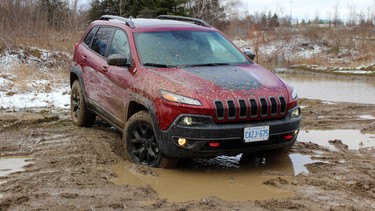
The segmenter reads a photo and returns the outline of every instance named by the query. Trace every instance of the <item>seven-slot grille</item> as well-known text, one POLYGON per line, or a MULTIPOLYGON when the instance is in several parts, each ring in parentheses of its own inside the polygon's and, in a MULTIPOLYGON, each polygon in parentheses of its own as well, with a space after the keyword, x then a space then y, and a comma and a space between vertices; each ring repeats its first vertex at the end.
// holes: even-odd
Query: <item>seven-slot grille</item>
POLYGON ((249 99, 230 100, 224 101, 217 100, 213 103, 215 104, 217 118, 220 120, 226 119, 234 119, 238 118, 242 119, 251 118, 255 118, 281 115, 285 114, 287 108, 285 97, 282 96, 278 97, 272 97, 266 98, 262 97, 258 99, 253 98, 249 99))

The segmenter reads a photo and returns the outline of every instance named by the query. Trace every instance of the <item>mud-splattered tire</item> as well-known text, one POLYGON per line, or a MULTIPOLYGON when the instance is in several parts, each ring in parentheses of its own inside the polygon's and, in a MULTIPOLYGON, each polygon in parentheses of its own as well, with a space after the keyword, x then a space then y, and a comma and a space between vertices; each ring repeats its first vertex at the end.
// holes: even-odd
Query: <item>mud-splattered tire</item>
POLYGON ((95 122, 96 116, 90 112, 88 111, 84 97, 82 91, 80 84, 78 80, 76 80, 75 82, 74 80, 71 90, 70 105, 71 117, 74 124, 74 125, 81 126, 89 127, 93 125, 95 122))
POLYGON ((139 112, 130 117, 126 124, 123 136, 124 146, 124 152, 125 158, 133 162, 138 164, 147 165, 152 167, 167 168, 174 168, 177 162, 177 159, 171 158, 166 157, 160 149, 158 141, 156 136, 151 117, 146 111, 139 111, 139 112))

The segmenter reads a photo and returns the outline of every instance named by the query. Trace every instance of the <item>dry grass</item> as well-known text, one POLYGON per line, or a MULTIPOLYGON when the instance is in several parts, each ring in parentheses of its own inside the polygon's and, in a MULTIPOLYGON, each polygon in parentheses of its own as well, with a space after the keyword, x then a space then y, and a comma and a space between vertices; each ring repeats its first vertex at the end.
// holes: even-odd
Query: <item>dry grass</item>
POLYGON ((269 46, 276 42, 283 43, 285 45, 280 45, 270 54, 268 53, 258 52, 257 62, 268 67, 273 67, 282 66, 287 67, 291 65, 308 65, 333 66, 356 67, 364 65, 372 65, 375 61, 375 39, 372 30, 359 30, 344 26, 333 28, 325 28, 314 26, 296 27, 295 25, 294 27, 271 31, 261 33, 261 37, 248 36, 258 45, 254 44, 254 48, 261 46, 269 46), (296 49, 302 49, 311 47, 314 46, 318 46, 323 50, 318 53, 312 54, 308 57, 299 56, 293 51, 296 49), (286 49, 284 47, 296 41, 297 37, 302 37, 307 42, 297 45, 292 48, 286 49))
POLYGON ((11 31, 7 31, 0 35, 0 54, 5 49, 12 49, 21 46, 31 47, 44 49, 49 50, 61 51, 65 52, 72 53, 74 45, 82 37, 83 31, 71 31, 65 32, 51 31, 39 32, 36 34, 30 34, 26 33, 18 34, 14 33, 11 31))
POLYGON ((50 92, 53 87, 57 87, 57 85, 65 84, 69 76, 69 71, 65 68, 61 67, 57 67, 46 69, 42 69, 36 66, 32 66, 24 64, 20 64, 12 69, 8 74, 12 75, 12 84, 10 93, 19 93, 31 91, 40 92, 50 92))

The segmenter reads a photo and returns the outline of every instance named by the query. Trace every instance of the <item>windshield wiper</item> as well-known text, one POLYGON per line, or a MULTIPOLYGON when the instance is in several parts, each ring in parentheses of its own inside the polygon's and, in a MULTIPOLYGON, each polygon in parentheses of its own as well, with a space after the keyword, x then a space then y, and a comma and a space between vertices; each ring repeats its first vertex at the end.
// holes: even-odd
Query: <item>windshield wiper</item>
POLYGON ((222 66, 231 65, 228 63, 203 63, 205 64, 200 64, 188 65, 184 65, 184 67, 191 67, 206 66, 222 66))
POLYGON ((146 66, 155 67, 165 68, 176 67, 174 66, 165 64, 153 63, 146 63, 142 65, 146 66))

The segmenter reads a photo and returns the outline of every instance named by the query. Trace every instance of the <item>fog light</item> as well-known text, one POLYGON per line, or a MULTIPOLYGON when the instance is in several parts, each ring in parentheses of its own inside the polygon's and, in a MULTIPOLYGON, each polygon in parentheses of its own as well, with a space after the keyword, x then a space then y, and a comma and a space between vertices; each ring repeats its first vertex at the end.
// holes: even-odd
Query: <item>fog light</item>
POLYGON ((182 146, 186 145, 187 141, 185 138, 180 138, 178 139, 178 143, 181 147, 182 146))
POLYGON ((186 126, 191 126, 193 124, 193 120, 192 117, 184 117, 182 121, 186 126))

